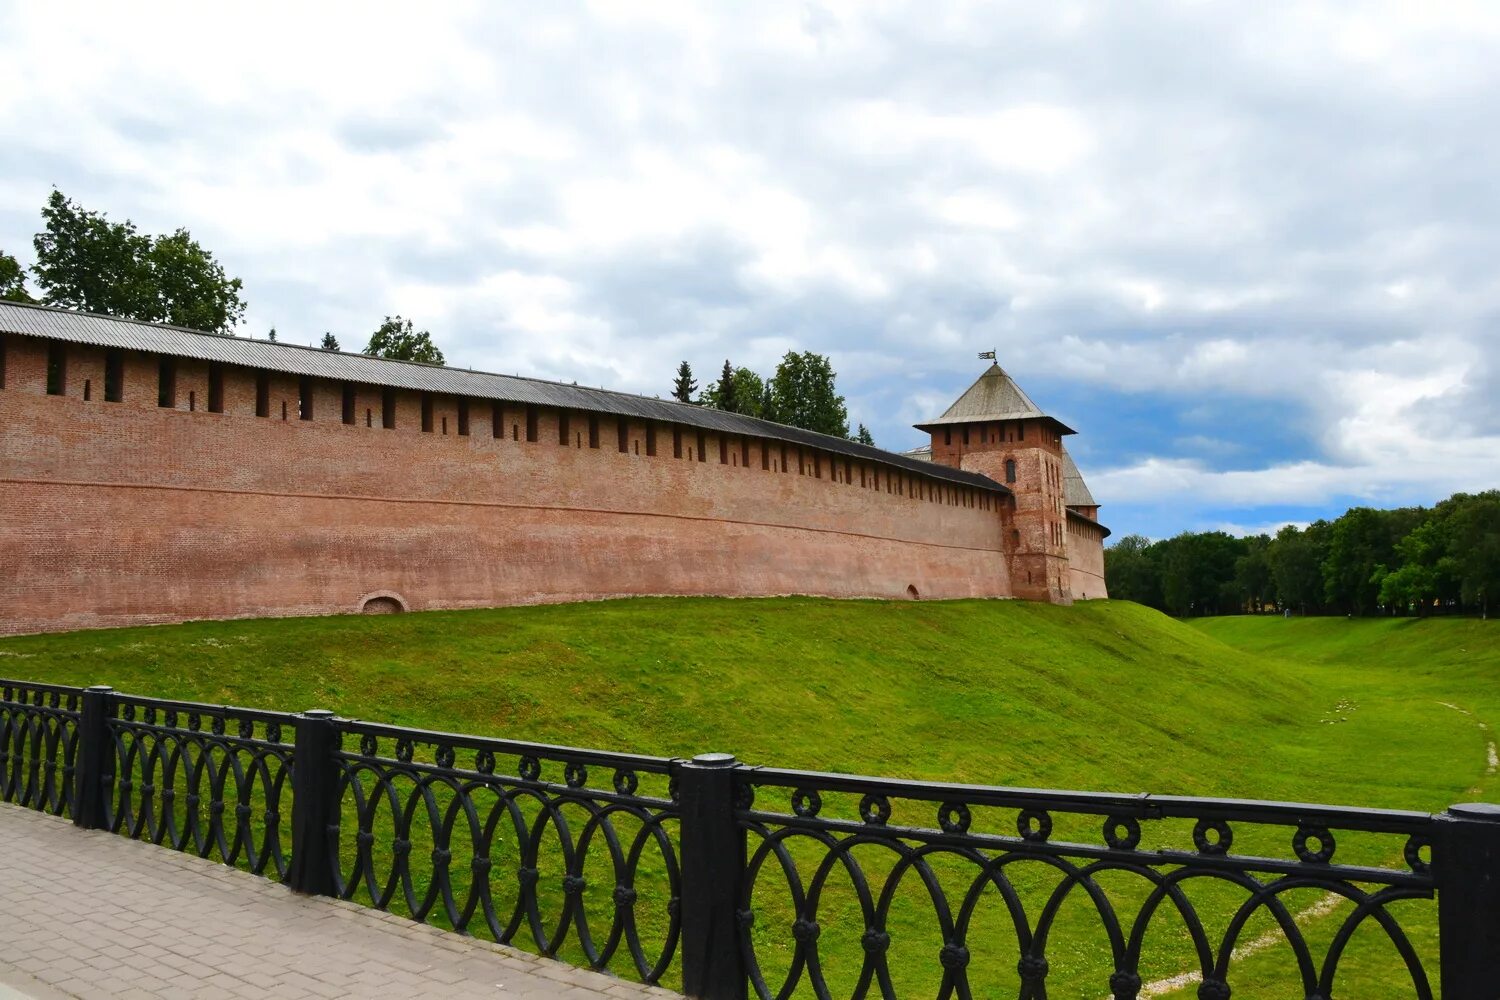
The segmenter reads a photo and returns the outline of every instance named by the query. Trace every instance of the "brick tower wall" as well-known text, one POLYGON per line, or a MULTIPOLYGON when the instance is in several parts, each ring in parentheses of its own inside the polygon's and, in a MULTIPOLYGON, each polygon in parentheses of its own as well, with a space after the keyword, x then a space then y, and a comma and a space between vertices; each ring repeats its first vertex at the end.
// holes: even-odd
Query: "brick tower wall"
POLYGON ((171 409, 158 406, 160 358, 125 351, 121 402, 105 401, 105 351, 67 344, 64 395, 47 395, 47 340, 5 335, 0 408, 0 634, 209 618, 344 613, 382 594, 411 609, 475 607, 653 594, 959 598, 1011 596, 1003 496, 782 443, 628 420, 622 429, 614 416, 504 404, 353 385, 321 381, 178 360, 171 409), (208 412, 215 382, 222 387, 223 413, 208 412), (381 426, 388 400, 396 428, 381 426), (311 419, 298 419, 305 388, 311 419))
POLYGON ((1082 517, 1067 517, 1068 536, 1067 541, 1071 591, 1074 599, 1104 599, 1108 597, 1104 574, 1104 530, 1085 509, 1082 517))
POLYGON ((1016 597, 1064 604, 1071 603, 1072 593, 1066 527, 1061 439, 1046 419, 980 422, 942 427, 933 433, 933 461, 985 475, 1008 486, 1014 492, 1014 511, 1009 526, 1010 573, 1016 597), (1007 462, 1014 462, 1014 477, 1009 476, 1007 462))

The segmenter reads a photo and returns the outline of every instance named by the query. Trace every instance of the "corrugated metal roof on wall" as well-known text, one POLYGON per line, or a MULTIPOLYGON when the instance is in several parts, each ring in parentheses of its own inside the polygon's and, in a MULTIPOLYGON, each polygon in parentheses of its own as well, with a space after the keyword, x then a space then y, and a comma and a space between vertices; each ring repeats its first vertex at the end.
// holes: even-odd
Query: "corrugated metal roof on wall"
POLYGON ((679 424, 721 432, 777 440, 873 462, 991 492, 1009 493, 1008 488, 984 476, 933 464, 831 436, 719 410, 614 391, 527 378, 391 360, 217 334, 48 307, 0 302, 0 331, 97 346, 151 352, 285 373, 413 390, 604 413, 679 424))

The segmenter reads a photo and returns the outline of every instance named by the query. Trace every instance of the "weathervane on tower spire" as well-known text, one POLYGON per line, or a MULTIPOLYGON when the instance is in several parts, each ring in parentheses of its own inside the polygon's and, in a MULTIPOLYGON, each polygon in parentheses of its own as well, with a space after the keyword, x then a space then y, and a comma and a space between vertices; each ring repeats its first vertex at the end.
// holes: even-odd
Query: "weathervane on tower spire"
POLYGON ((979 352, 978 358, 982 360, 988 359, 993 361, 996 360, 996 350, 992 350, 984 352, 979 352))

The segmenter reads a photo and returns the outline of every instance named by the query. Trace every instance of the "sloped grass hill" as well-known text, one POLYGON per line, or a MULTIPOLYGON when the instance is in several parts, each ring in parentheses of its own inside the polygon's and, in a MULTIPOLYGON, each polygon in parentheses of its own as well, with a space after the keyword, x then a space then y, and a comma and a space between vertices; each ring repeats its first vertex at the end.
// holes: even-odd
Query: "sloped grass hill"
MULTIPOLYGON (((288 710, 325 707, 346 715, 436 729, 674 756, 724 749, 749 763, 960 782, 1292 800, 1434 810, 1489 790, 1485 745, 1474 714, 1492 713, 1500 634, 1489 622, 1459 638, 1486 655, 1450 654, 1450 637, 1414 633, 1427 665, 1417 667, 1388 647, 1394 632, 1362 646, 1308 632, 1304 639, 1212 621, 1189 627, 1132 603, 1091 602, 1068 608, 1017 602, 846 602, 815 600, 637 599, 602 603, 390 616, 218 622, 0 639, 0 675, 71 684, 106 683, 133 693, 288 710)), ((1082 911, 1066 922, 1091 947, 1053 961, 1052 995, 1067 996, 1108 978, 1103 937, 1082 911)), ((1163 959, 1147 978, 1191 968, 1186 940, 1163 928, 1163 959)), ((1351 961, 1359 996, 1381 996, 1382 965, 1351 961)), ((1014 959, 986 971, 977 953, 970 974, 999 986, 1014 979, 1014 959)), ((1261 955, 1263 982, 1291 995, 1272 961, 1261 955)), ((932 995, 931 983, 918 976, 901 995, 932 995)), ((780 921, 756 931, 778 941, 788 937, 780 921)), ((1306 624, 1278 619, 1254 623, 1257 628, 1306 624)))

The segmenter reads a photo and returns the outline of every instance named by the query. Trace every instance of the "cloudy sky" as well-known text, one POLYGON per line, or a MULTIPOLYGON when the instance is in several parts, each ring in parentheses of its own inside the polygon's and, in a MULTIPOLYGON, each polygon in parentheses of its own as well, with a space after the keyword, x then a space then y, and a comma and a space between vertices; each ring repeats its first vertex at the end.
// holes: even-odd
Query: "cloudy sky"
POLYGON ((247 334, 311 342, 328 329, 356 349, 386 314, 403 313, 431 330, 452 363, 666 395, 677 360, 688 358, 706 382, 726 358, 768 372, 788 348, 831 354, 852 415, 890 449, 920 444, 911 422, 940 412, 982 369, 975 352, 991 348, 1040 405, 1081 431, 1069 443, 1117 535, 1222 527, 1240 531, 1335 514, 1352 504, 1430 503, 1455 490, 1500 486, 1500 366, 1495 359, 1500 282, 1500 4, 1478 3, 880 3, 320 4, 48 5, 0 1, 0 248, 26 262, 50 188, 153 232, 185 226, 247 286, 247 334))

